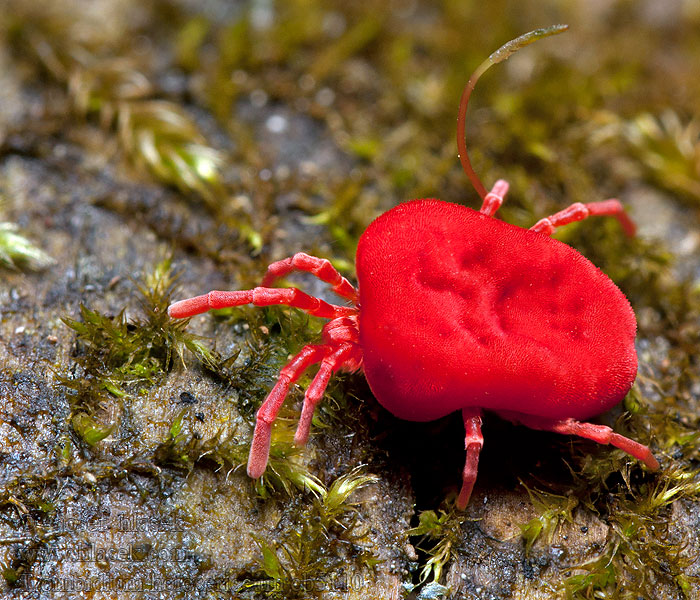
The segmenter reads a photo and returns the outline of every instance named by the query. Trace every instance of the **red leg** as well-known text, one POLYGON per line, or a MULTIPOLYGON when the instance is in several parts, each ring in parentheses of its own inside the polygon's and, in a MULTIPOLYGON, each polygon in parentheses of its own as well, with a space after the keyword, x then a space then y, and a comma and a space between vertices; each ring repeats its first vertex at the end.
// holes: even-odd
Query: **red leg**
POLYGON ((484 198, 480 212, 488 216, 494 216, 495 214, 502 204, 509 187, 509 185, 507 181, 501 179, 496 182, 491 190, 484 198))
POLYGON ((323 281, 332 285, 332 290, 339 296, 356 303, 357 297, 357 291, 352 284, 337 271, 328 260, 308 255, 300 252, 286 259, 273 263, 268 266, 267 272, 262 282, 262 286, 270 287, 276 279, 283 277, 294 271, 303 271, 311 273, 323 281))
POLYGON ((329 350, 325 345, 306 345, 280 372, 278 380, 257 412, 255 429, 247 466, 248 475, 252 478, 259 478, 264 472, 268 462, 272 425, 275 420, 292 383, 298 380, 305 370, 311 365, 322 360, 329 350))
POLYGON ((280 305, 286 305, 301 309, 314 316, 332 318, 354 314, 358 311, 355 307, 344 307, 330 304, 324 301, 308 295, 296 288, 272 288, 258 287, 250 290, 232 291, 212 291, 203 295, 179 301, 170 305, 168 309, 169 316, 173 318, 184 318, 205 312, 211 309, 223 308, 249 304, 253 304, 257 306, 280 305))
POLYGON ((568 435, 574 435, 595 441, 601 444, 610 444, 643 462, 650 470, 655 471, 659 469, 660 465, 647 446, 616 433, 608 426, 582 422, 570 418, 558 420, 541 417, 511 413, 502 413, 507 418, 517 421, 530 428, 568 435))
POLYGON ((332 373, 341 367, 355 350, 354 344, 348 344, 340 347, 331 354, 326 356, 321 363, 319 370, 306 391, 302 410, 294 440, 296 446, 305 445, 309 436, 309 432, 315 408, 318 403, 322 398, 332 373))
POLYGON ((546 235, 550 235, 554 232, 556 228, 573 222, 582 220, 592 216, 612 216, 617 218, 626 234, 631 237, 635 235, 636 231, 636 227, 634 223, 624 211, 622 204, 616 199, 610 199, 608 200, 584 204, 580 203, 575 203, 565 209, 554 214, 539 221, 530 229, 546 235))
POLYGON ((471 407, 462 408, 462 412, 465 428, 465 439, 466 459, 463 471, 463 482, 462 487, 456 502, 456 505, 459 510, 464 510, 468 503, 477 475, 479 456, 483 443, 483 437, 481 431, 481 424, 482 422, 480 409, 471 407))

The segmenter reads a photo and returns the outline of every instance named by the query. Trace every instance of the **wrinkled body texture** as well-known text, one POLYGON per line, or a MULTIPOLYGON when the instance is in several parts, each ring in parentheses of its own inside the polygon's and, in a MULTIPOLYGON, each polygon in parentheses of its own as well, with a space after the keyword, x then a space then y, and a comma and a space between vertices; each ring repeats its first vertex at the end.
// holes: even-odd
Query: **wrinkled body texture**
POLYGON ((519 228, 462 206, 434 200, 418 200, 401 205, 375 219, 360 239, 356 262, 360 294, 360 337, 366 377, 377 400, 399 418, 420 421, 432 420, 467 406, 557 418, 585 419, 603 412, 621 401, 636 377, 637 359, 634 344, 637 322, 627 299, 607 276, 574 249, 541 233, 519 228))

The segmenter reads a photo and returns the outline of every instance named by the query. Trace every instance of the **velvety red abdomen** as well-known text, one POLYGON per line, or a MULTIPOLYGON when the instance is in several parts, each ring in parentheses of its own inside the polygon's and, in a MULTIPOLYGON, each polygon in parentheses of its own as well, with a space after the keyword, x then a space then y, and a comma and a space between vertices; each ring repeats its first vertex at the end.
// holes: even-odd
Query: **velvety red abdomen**
POLYGON ((395 207, 372 222, 359 241, 356 264, 360 293, 360 337, 366 377, 378 401, 395 415, 408 420, 433 420, 467 405, 558 418, 572 417, 582 419, 598 414, 618 403, 628 391, 636 375, 637 361, 634 345, 636 319, 627 299, 611 280, 577 251, 558 241, 481 214, 469 208, 436 200, 418 200, 395 207))

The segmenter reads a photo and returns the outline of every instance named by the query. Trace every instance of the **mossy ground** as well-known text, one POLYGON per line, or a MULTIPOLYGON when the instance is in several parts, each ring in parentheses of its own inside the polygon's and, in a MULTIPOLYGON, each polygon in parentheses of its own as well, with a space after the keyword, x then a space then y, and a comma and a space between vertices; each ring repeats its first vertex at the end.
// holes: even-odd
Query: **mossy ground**
MULTIPOLYGON (((698 598, 698 540, 700 347, 699 253, 700 147, 697 107, 700 99, 700 12, 693 2, 426 2, 381 4, 311 0, 209 4, 198 12, 185 3, 50 3, 7 0, 0 5, 1 82, 7 109, 0 114, 1 216, 0 261, 7 268, 2 294, 3 486, 0 495, 4 577, 9 591, 46 573, 69 577, 66 557, 46 559, 61 540, 95 544, 86 527, 58 527, 72 510, 80 510, 84 523, 98 523, 102 508, 162 519, 170 538, 118 531, 134 558, 122 579, 136 582, 158 543, 185 552, 178 575, 217 597, 306 597, 310 581, 318 597, 363 592, 357 581, 375 586, 376 597, 395 597, 401 591, 422 597, 698 598), (630 299, 639 319, 640 377, 622 407, 602 419, 621 432, 652 445, 664 469, 650 475, 616 451, 486 420, 487 441, 474 500, 464 515, 449 508, 462 460, 458 418, 418 425, 397 422, 377 407, 360 375, 335 380, 316 419, 311 448, 298 452, 290 443, 300 392, 295 389, 276 429, 270 474, 256 487, 243 475, 253 414, 288 355, 318 335, 320 322, 283 309, 225 311, 188 324, 169 321, 164 310, 171 297, 255 285, 269 262, 300 250, 328 257, 350 277, 357 240, 373 217, 407 198, 428 197, 478 205, 455 156, 456 101, 471 72, 491 51, 523 32, 558 22, 569 23, 570 33, 531 46, 487 74, 474 95, 467 126, 471 159, 484 182, 506 177, 512 189, 500 217, 522 227, 573 202, 620 196, 641 224, 641 236, 627 240, 614 222, 597 220, 570 226, 557 234, 607 272, 630 299), (406 523, 416 498, 414 529, 406 523)), ((155 569, 165 581, 175 578, 167 560, 155 569)), ((303 279, 314 294, 325 294, 322 285, 303 279)), ((95 566, 110 575, 118 561, 95 566)))

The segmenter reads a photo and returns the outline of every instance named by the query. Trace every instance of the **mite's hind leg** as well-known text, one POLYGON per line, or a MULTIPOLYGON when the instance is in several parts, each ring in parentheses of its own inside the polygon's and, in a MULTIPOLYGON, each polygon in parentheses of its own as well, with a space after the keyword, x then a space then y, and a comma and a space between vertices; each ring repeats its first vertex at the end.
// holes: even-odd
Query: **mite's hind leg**
POLYGON ((483 437, 481 431, 482 418, 480 409, 471 407, 461 409, 465 428, 465 442, 466 458, 462 476, 463 480, 462 486, 456 502, 457 509, 463 510, 467 505, 470 498, 477 475, 480 450, 483 446, 483 437))
POLYGON ((516 421, 532 429, 543 430, 568 435, 573 435, 592 440, 601 444, 610 444, 622 450, 633 457, 643 462, 650 470, 655 471, 659 469, 660 465, 647 446, 614 432, 611 428, 607 426, 578 421, 571 418, 558 420, 516 413, 499 412, 500 415, 510 420, 516 421))
POLYGON ((623 229, 628 236, 634 236, 636 232, 636 227, 634 223, 624 211, 622 204, 616 199, 610 199, 608 200, 584 204, 580 203, 575 203, 565 209, 538 221, 535 225, 529 229, 547 235, 551 235, 558 227, 593 216, 613 216, 619 221, 623 229))
POLYGON ((494 216, 502 204, 509 187, 509 185, 507 181, 500 179, 494 185, 492 189, 484 198, 481 208, 479 212, 488 216, 494 216))

